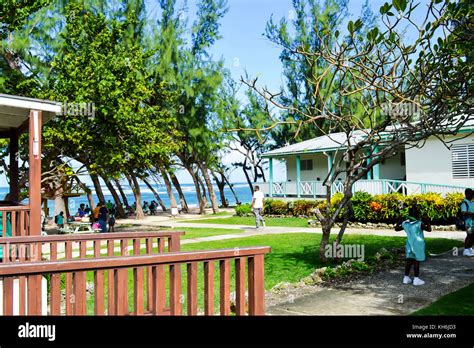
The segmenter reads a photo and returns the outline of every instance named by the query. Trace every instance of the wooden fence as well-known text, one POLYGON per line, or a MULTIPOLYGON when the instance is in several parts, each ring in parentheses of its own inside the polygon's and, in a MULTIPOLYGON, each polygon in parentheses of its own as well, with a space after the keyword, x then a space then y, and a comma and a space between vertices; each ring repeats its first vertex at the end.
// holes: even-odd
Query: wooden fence
POLYGON ((2 229, 1 237, 7 236, 7 231, 13 236, 25 236, 29 235, 30 217, 30 207, 21 205, 12 205, 10 206, 0 206, 0 225, 2 229))
POLYGON ((83 258, 88 254, 95 257, 108 256, 114 256, 116 247, 120 246, 120 254, 123 256, 128 255, 133 251, 133 255, 142 254, 153 254, 153 246, 156 246, 156 253, 175 251, 180 251, 180 239, 184 232, 178 231, 163 231, 161 232, 128 232, 112 233, 69 235, 32 236, 20 237, 6 237, 0 238, 0 255, 3 263, 33 261, 83 258), (141 246, 145 246, 143 251, 141 246))
POLYGON ((113 256, 99 257, 98 243, 94 243, 95 257, 77 259, 6 263, 0 264, 0 278, 3 283, 3 315, 14 315, 14 295, 21 297, 19 315, 36 315, 44 313, 43 293, 42 279, 47 279, 47 314, 52 315, 182 315, 184 307, 188 315, 216 315, 215 305, 218 304, 218 314, 229 315, 233 313, 237 315, 264 315, 264 255, 270 251, 270 247, 239 248, 207 251, 173 252, 157 254, 138 255, 138 239, 134 239, 135 256, 113 256), (14 291, 15 281, 22 278, 26 280, 17 284, 19 291, 14 291), (215 297, 217 283, 219 297, 215 297), (182 291, 183 283, 186 291, 182 291), (232 275, 234 280, 231 285, 232 275))

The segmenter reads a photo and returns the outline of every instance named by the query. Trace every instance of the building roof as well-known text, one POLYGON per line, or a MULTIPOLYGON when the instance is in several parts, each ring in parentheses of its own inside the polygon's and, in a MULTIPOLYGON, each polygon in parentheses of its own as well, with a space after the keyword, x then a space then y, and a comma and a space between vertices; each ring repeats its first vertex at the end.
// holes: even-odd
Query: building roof
POLYGON ((18 128, 24 124, 29 117, 30 110, 42 111, 42 122, 43 124, 53 118, 62 111, 61 104, 56 102, 13 95, 0 94, 0 131, 7 131, 18 128))
MULTIPOLYGON (((275 157, 308 153, 315 153, 329 151, 333 151, 339 149, 345 149, 348 143, 347 135, 343 132, 339 132, 337 133, 333 133, 321 136, 315 138, 279 148, 263 153, 261 157, 275 157)), ((353 145, 364 139, 366 135, 371 131, 369 130, 356 130, 351 134, 350 141, 351 145, 353 145)), ((467 118, 467 119, 459 131, 460 133, 467 132, 473 133, 474 125, 474 120, 472 116, 467 118)))
MULTIPOLYGON (((347 146, 348 140, 346 133, 342 132, 334 133, 318 137, 308 140, 276 149, 267 152, 262 155, 264 157, 276 157, 281 155, 309 153, 321 152, 344 148, 347 146)), ((359 130, 361 131, 354 131, 350 138, 350 143, 355 144, 366 136, 366 132, 359 130)))

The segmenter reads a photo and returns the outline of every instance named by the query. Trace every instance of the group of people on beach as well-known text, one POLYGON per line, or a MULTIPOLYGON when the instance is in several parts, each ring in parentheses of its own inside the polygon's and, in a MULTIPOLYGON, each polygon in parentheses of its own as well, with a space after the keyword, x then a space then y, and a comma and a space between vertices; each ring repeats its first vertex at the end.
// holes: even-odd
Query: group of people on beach
MULTIPOLYGON (((404 230, 407 235, 405 250, 406 257, 405 270, 403 280, 403 284, 411 284, 419 286, 426 283, 419 277, 420 271, 420 263, 426 260, 425 245, 424 235, 423 231, 431 232, 432 228, 429 218, 421 213, 417 206, 412 206, 409 210, 408 215, 398 221, 395 226, 395 231, 400 231, 404 230), (413 278, 410 277, 412 267, 413 269, 413 278)), ((466 232, 463 255, 469 257, 474 256, 474 251, 473 247, 474 241, 474 190, 467 188, 465 191, 465 197, 459 208, 458 220, 456 224, 458 228, 466 232)), ((251 206, 255 218, 256 228, 265 227, 265 221, 262 215, 264 207, 264 194, 260 190, 259 186, 255 186, 251 206)))
MULTIPOLYGON (((75 215, 68 218, 67 221, 72 222, 76 221, 76 219, 80 219, 89 218, 89 222, 91 223, 93 229, 101 230, 99 231, 104 232, 114 232, 114 229, 116 217, 116 205, 109 200, 107 203, 100 201, 92 211, 89 206, 81 203, 75 215)), ((55 217, 55 222, 58 228, 64 228, 64 222, 65 218, 63 210, 57 215, 55 217)))

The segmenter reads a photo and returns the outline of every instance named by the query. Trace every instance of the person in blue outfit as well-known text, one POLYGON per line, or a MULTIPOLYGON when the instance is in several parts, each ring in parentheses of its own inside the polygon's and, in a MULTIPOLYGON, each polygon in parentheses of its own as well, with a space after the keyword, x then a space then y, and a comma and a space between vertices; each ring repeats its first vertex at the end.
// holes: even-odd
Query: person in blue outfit
POLYGON ((474 195, 474 191, 469 188, 465 190, 465 199, 461 202, 460 210, 464 219, 464 224, 466 233, 466 237, 465 239, 463 255, 468 257, 474 256, 473 244, 474 240, 474 219, 473 221, 474 213, 474 201, 473 203, 474 195))
POLYGON ((409 212, 409 216, 407 218, 400 220, 396 225, 394 230, 399 231, 404 230, 407 235, 407 239, 405 248, 406 254, 405 275, 403 279, 403 284, 408 284, 413 283, 413 285, 418 286, 425 284, 425 282, 419 278, 420 268, 420 262, 425 261, 426 258, 425 253, 425 243, 423 231, 431 232, 431 225, 428 218, 424 216, 420 218, 421 214, 416 207, 412 207, 409 212), (410 276, 412 266, 414 270, 414 276, 413 281, 410 276))
MULTIPOLYGON (((6 231, 5 236, 7 237, 11 237, 12 235, 12 231, 11 226, 10 217, 8 214, 7 216, 6 231)), ((0 262, 2 262, 4 257, 3 253, 4 245, 0 246, 0 262)), ((3 236, 3 228, 1 223, 0 226, 0 236, 3 236)), ((2 221, 3 216, 3 212, 0 212, 0 221, 2 221)))

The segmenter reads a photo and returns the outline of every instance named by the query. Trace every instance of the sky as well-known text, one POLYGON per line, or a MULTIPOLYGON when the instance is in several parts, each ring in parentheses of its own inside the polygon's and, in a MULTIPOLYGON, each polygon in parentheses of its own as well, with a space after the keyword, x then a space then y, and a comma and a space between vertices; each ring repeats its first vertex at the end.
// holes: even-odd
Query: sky
MULTIPOLYGON (((282 67, 279 59, 280 49, 263 37, 267 21, 273 16, 276 21, 283 17, 292 18, 292 0, 228 0, 228 12, 222 20, 220 30, 222 38, 215 43, 211 52, 215 59, 224 58, 225 67, 229 70, 234 80, 239 81, 246 70, 251 78, 258 77, 260 86, 266 86, 273 91, 278 91, 282 84, 282 67)), ((348 10, 352 20, 360 15, 364 0, 349 0, 348 10)), ((147 0, 146 5, 151 17, 156 16, 159 6, 156 0, 147 0)), ((275 163, 275 180, 285 180, 285 172, 283 164, 275 163)), ((232 182, 245 182, 243 171, 239 168, 233 171, 230 178, 232 182)), ((196 0, 188 0, 190 22, 194 21, 196 10, 196 0)), ((379 13, 378 9, 384 4, 386 0, 372 0, 368 2, 375 14, 379 13)), ((178 173, 179 179, 184 183, 192 182, 190 177, 185 171, 178 173)), ((240 158, 238 154, 234 153, 226 156, 226 164, 230 164, 240 158)), ((6 182, 5 177, 0 177, 0 186, 4 186, 6 182)))

